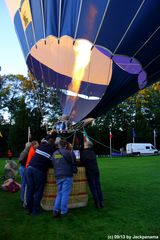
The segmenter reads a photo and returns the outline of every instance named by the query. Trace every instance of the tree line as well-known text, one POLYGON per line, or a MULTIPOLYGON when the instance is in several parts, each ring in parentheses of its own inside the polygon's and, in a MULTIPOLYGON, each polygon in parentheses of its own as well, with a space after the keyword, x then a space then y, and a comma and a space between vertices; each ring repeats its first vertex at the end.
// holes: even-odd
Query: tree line
MULTIPOLYGON (((28 128, 30 126, 32 138, 40 141, 42 137, 44 137, 48 128, 52 127, 62 114, 60 104, 57 95, 58 92, 39 81, 38 81, 30 74, 26 77, 19 75, 8 75, 0 76, 0 132, 2 135, 0 138, 0 154, 4 156, 9 148, 12 150, 16 157, 23 149, 28 137, 28 128)), ((156 130, 156 144, 158 149, 160 149, 160 138, 159 134, 160 130, 160 82, 158 82, 153 85, 137 93, 113 108, 104 115, 96 119, 91 126, 86 127, 87 134, 89 135, 95 146, 95 150, 97 154, 109 154, 109 132, 112 131, 112 145, 113 151, 119 151, 120 148, 125 148, 126 143, 132 142, 132 131, 135 130, 135 142, 147 142, 154 143, 153 135, 153 131, 156 130)))

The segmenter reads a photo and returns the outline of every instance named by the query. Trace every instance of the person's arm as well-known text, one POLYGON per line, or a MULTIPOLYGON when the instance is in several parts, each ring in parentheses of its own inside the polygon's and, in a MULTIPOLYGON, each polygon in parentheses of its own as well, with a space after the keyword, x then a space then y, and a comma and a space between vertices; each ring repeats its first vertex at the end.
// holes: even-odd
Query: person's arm
POLYGON ((28 152, 25 150, 23 150, 20 155, 18 161, 20 164, 24 164, 25 165, 27 160, 28 152))
POLYGON ((32 158, 35 154, 35 150, 34 150, 33 146, 32 146, 29 151, 26 162, 26 168, 28 168, 28 166, 32 158))

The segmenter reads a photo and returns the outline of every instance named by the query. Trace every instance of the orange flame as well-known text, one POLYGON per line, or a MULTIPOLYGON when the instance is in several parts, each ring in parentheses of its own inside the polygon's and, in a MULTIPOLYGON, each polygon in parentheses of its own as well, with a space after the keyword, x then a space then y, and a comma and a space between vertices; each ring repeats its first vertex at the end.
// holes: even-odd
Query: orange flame
POLYGON ((70 90, 78 94, 81 83, 85 74, 86 69, 90 61, 91 55, 91 50, 92 44, 86 40, 77 40, 74 45, 75 60, 74 65, 74 66, 72 74, 72 81, 69 87, 69 91, 70 90))

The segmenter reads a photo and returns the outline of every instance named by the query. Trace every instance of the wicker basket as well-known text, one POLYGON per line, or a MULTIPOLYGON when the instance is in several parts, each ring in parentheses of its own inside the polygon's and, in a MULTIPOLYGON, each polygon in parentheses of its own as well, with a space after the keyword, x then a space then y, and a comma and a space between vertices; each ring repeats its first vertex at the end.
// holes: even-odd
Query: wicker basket
MULTIPOLYGON (((82 207, 86 206, 88 202, 87 183, 85 171, 85 168, 83 167, 78 167, 78 173, 74 176, 73 181, 73 186, 72 191, 70 195, 68 206, 69 208, 73 208, 82 207)), ((53 169, 49 169, 47 175, 47 179, 46 184, 44 190, 43 197, 41 201, 41 205, 44 210, 52 210, 53 208, 54 202, 56 197, 57 191, 56 183, 54 175, 54 171, 53 169)))

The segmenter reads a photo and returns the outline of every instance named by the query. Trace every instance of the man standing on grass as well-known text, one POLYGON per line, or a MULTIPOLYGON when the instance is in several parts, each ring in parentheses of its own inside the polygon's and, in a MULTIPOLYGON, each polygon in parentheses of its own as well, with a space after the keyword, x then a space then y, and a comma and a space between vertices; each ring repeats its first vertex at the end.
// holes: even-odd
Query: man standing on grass
POLYGON ((93 143, 89 141, 85 142, 84 143, 84 149, 81 155, 81 159, 80 159, 83 165, 85 166, 87 179, 88 180, 88 184, 94 200, 96 208, 103 208, 103 198, 102 194, 100 181, 99 177, 100 177, 98 166, 96 158, 96 155, 93 149, 93 143))
POLYGON ((76 159, 75 154, 71 151, 66 149, 67 147, 67 143, 66 141, 61 139, 58 143, 58 150, 55 151, 52 158, 52 162, 53 164, 56 181, 57 186, 58 190, 53 210, 53 215, 54 217, 63 216, 67 215, 68 211, 68 207, 67 207, 69 199, 69 196, 72 190, 73 176, 73 166, 76 161, 76 159))

